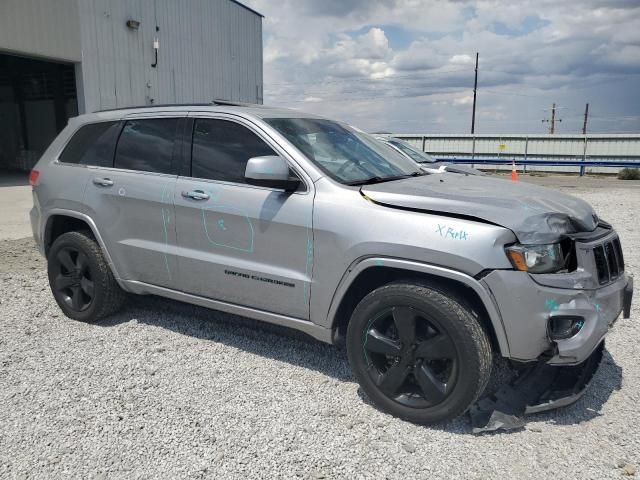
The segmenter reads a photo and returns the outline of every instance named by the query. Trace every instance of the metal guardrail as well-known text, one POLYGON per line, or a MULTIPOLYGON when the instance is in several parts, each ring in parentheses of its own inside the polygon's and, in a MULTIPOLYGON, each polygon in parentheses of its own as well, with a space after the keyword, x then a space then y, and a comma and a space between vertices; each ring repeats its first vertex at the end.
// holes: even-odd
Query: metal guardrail
MULTIPOLYGON (((521 159, 515 159, 515 165, 548 166, 567 166, 584 168, 585 167, 609 167, 622 168, 626 167, 635 168, 640 168, 640 161, 636 160, 625 160, 603 161, 590 160, 580 161, 558 160, 543 160, 521 159)), ((452 163, 469 164, 496 165, 511 165, 514 159, 500 158, 471 158, 449 157, 442 157, 435 155, 438 160, 452 163)))
POLYGON ((392 134, 391 136, 405 141, 417 148, 443 161, 483 165, 509 165, 514 159, 517 165, 529 165, 539 170, 549 166, 551 170, 562 169, 579 170, 582 176, 588 167, 597 171, 610 168, 640 168, 640 134, 537 135, 449 134, 392 134))

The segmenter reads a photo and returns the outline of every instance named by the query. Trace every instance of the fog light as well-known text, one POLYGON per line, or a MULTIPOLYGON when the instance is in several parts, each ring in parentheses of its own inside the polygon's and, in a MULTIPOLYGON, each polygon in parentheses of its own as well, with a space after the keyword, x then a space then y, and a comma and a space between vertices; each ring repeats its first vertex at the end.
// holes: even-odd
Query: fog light
POLYGON ((580 331, 584 324, 584 318, 579 316, 555 316, 550 318, 548 324, 549 334, 552 340, 556 340, 567 339, 572 337, 580 331))

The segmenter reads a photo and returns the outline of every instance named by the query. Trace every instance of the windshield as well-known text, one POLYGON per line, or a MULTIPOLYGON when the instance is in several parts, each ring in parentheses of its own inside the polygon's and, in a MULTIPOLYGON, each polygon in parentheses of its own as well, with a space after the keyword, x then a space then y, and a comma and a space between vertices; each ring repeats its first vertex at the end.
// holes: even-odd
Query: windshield
POLYGON ((414 162, 387 148, 368 135, 345 125, 330 120, 306 118, 266 118, 266 122, 284 136, 306 156, 332 178, 340 183, 353 185, 367 183, 375 183, 420 175, 424 172, 414 162))
POLYGON ((415 161, 421 163, 435 163, 437 160, 429 155, 416 149, 415 149, 408 144, 402 141, 394 139, 388 139, 387 142, 388 142, 403 152, 415 161))

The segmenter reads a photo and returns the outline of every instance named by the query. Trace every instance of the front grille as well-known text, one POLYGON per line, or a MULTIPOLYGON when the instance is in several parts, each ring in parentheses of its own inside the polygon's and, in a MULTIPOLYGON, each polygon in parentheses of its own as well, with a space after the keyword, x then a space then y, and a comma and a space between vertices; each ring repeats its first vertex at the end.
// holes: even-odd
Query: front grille
POLYGON ((624 272, 624 262, 621 245, 618 237, 613 239, 595 247, 593 250, 594 258, 597 272, 598 280, 601 285, 614 281, 624 272))

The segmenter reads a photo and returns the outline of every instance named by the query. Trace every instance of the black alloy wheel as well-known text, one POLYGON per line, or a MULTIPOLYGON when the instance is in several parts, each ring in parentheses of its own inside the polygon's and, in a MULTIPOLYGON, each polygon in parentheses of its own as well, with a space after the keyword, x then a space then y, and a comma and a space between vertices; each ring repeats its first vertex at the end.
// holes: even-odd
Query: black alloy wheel
POLYGON ((415 408, 423 408, 439 404, 451 393, 456 381, 458 365, 458 356, 452 340, 426 313, 410 307, 398 306, 386 310, 370 320, 363 336, 363 349, 370 377, 385 395, 403 405, 415 408))
POLYGON ((92 323, 119 310, 127 297, 115 279, 100 247, 90 232, 86 231, 71 231, 58 236, 51 246, 47 254, 49 283, 55 300, 65 315, 70 318, 81 321, 92 323))
POLYGON ((57 251, 55 257, 49 260, 54 276, 53 282, 54 294, 71 309, 78 313, 87 310, 90 306, 94 297, 94 283, 87 256, 83 252, 76 248, 67 246, 57 251))
POLYGON ((450 420, 465 412, 482 394, 490 378, 493 355, 489 338, 478 318, 468 306, 453 293, 446 292, 427 284, 396 282, 374 289, 359 302, 352 314, 347 328, 346 345, 350 365, 362 389, 378 408, 397 417, 420 424, 430 424, 450 420))

